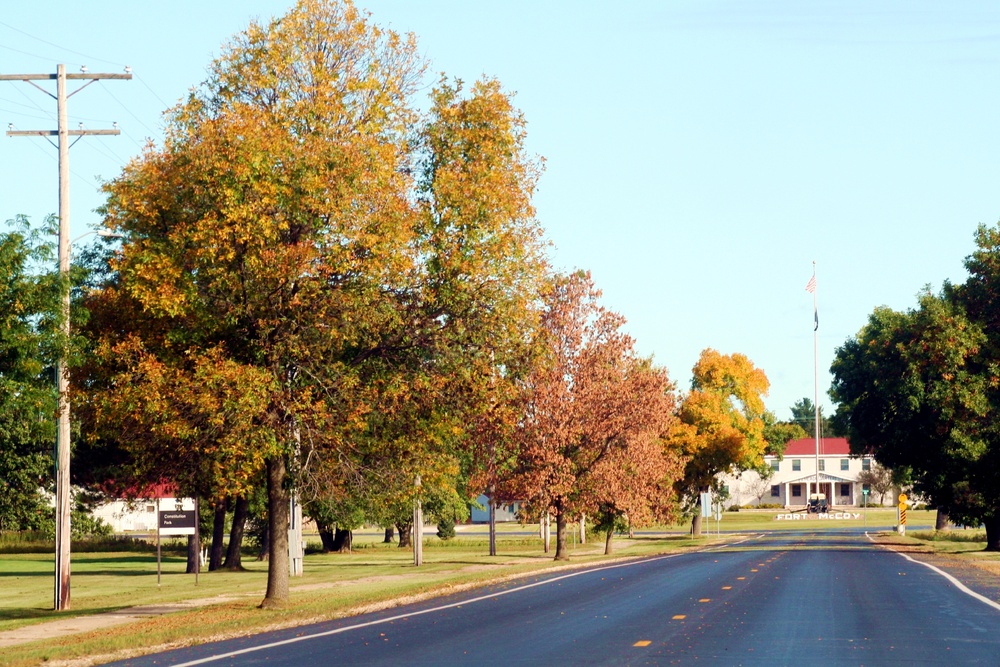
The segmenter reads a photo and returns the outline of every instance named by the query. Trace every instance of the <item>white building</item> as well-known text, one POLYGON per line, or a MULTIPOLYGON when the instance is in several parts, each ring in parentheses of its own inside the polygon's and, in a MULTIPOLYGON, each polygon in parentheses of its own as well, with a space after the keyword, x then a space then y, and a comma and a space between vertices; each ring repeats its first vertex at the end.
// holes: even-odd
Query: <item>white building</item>
MULTIPOLYGON (((773 472, 772 477, 762 480, 756 472, 748 471, 738 477, 726 476, 723 481, 730 489, 729 505, 777 504, 787 508, 805 507, 810 494, 817 493, 824 494, 832 506, 856 506, 876 504, 879 498, 869 495, 866 501, 863 496, 863 485, 857 481, 859 473, 872 467, 874 459, 870 457, 852 457, 846 438, 820 438, 818 460, 816 454, 816 440, 811 437, 789 441, 783 457, 766 456, 765 461, 773 472)), ((891 494, 886 494, 890 505, 892 501, 891 494)))
POLYGON ((91 513, 95 518, 99 518, 112 527, 114 534, 143 533, 155 533, 157 529, 157 507, 158 503, 161 511, 194 510, 194 500, 190 498, 177 498, 170 497, 130 500, 113 500, 96 507, 91 513))

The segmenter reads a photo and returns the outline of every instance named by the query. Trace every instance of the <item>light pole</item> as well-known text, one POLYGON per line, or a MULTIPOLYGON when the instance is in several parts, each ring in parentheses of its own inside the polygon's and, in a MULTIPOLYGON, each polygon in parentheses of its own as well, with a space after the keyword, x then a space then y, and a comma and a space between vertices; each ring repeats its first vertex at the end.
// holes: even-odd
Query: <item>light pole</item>
POLYGON ((68 230, 60 221, 58 256, 61 296, 61 316, 60 329, 63 339, 57 362, 57 389, 58 393, 55 476, 56 480, 55 570, 54 609, 58 611, 70 609, 70 546, 71 542, 70 507, 70 421, 69 376, 66 349, 70 339, 70 257, 72 244, 91 234, 107 237, 118 238, 118 234, 105 229, 89 231, 70 241, 68 237, 68 230))

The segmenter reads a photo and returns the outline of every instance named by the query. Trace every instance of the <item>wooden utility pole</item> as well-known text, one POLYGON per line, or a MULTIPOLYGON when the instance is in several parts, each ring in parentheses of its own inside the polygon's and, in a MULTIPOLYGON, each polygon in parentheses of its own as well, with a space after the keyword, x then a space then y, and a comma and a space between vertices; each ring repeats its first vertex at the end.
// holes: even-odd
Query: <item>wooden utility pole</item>
MULTIPOLYGON (((69 152, 71 136, 80 137, 87 135, 119 135, 119 129, 95 130, 80 128, 72 131, 68 127, 67 99, 95 81, 102 79, 131 79, 132 75, 128 67, 125 73, 88 73, 84 67, 80 73, 66 74, 64 64, 58 64, 56 74, 0 74, 0 80, 25 81, 57 100, 57 130, 7 130, 7 136, 58 136, 59 230, 58 261, 62 288, 61 311, 61 332, 64 338, 63 345, 68 344, 70 333, 70 294, 69 273, 70 263, 69 152), (56 80, 56 94, 36 84, 36 80, 56 80), (88 80, 81 87, 67 94, 66 80, 88 80)), ((70 427, 69 376, 65 351, 63 349, 57 363, 58 413, 56 448, 56 524, 54 609, 58 611, 70 609, 70 427)))

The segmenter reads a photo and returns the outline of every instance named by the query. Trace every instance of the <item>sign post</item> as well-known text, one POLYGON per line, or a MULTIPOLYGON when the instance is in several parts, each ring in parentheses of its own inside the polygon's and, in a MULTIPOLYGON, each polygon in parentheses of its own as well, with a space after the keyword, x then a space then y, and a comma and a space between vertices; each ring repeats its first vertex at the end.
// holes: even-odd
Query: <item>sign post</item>
MULTIPOLYGON (((158 586, 160 585, 161 565, 161 552, 160 547, 161 535, 168 535, 172 536, 197 534, 197 510, 185 510, 161 511, 159 505, 159 499, 157 499, 157 578, 158 586)), ((197 583, 197 566, 196 562, 196 585, 197 583)))
POLYGON ((867 500, 870 490, 866 488, 862 488, 863 502, 863 506, 864 526, 867 527, 867 500))
POLYGON ((901 493, 898 498, 898 504, 899 520, 898 531, 900 535, 905 535, 906 529, 906 513, 909 504, 907 494, 901 493))

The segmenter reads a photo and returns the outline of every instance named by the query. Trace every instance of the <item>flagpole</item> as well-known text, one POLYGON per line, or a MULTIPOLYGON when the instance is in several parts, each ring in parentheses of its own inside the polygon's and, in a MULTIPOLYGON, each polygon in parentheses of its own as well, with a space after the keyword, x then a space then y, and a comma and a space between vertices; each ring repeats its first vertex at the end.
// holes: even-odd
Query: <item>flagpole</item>
POLYGON ((816 261, 813 260, 813 274, 806 286, 806 291, 813 295, 814 307, 814 404, 815 414, 814 429, 816 454, 815 463, 815 493, 820 494, 820 477, 819 473, 820 453, 820 424, 818 368, 818 317, 817 294, 816 261))
POLYGON ((820 450, 820 423, 818 379, 818 313, 817 298, 816 275, 816 263, 814 259, 813 264, 812 292, 814 303, 814 389, 815 420, 814 427, 816 456, 815 463, 816 493, 820 494, 820 477, 819 472, 820 450))

